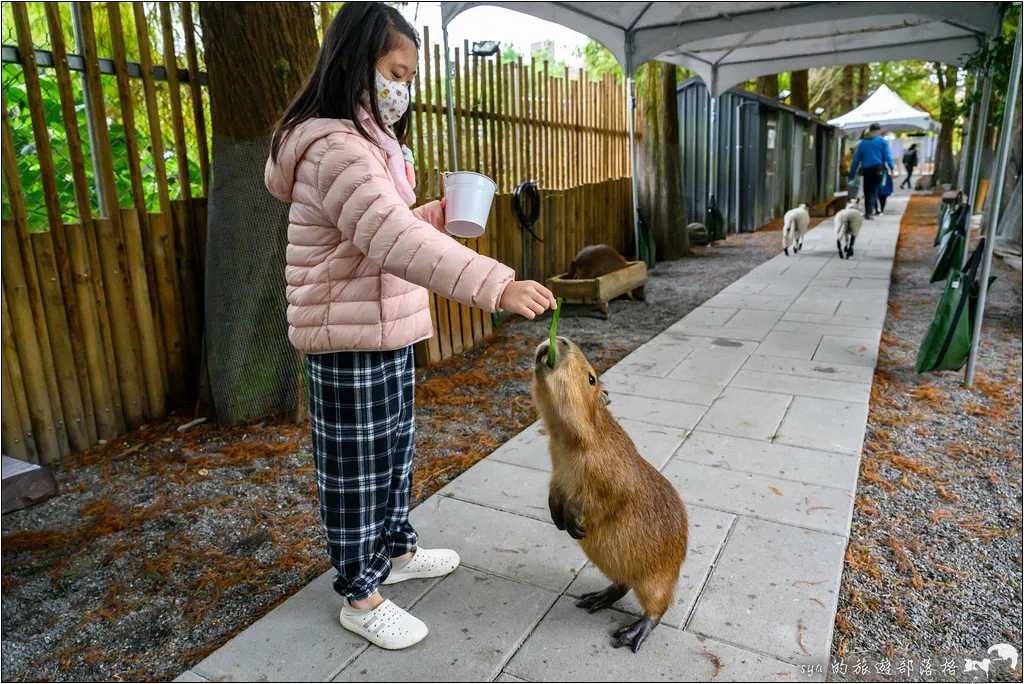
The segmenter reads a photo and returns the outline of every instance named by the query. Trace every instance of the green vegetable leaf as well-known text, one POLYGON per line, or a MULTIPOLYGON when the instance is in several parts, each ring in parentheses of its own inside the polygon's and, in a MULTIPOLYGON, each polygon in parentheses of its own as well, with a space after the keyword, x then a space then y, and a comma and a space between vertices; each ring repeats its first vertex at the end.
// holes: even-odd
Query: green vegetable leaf
POLYGON ((554 311, 549 333, 549 366, 553 368, 556 360, 556 338, 558 322, 562 306, 562 298, 556 298, 557 305, 554 311))

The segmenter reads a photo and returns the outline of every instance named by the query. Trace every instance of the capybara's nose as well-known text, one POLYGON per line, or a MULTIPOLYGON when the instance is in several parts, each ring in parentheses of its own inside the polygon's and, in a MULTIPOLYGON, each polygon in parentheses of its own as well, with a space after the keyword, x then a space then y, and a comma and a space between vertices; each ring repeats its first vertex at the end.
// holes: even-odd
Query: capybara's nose
POLYGON ((538 365, 546 363, 549 353, 550 344, 547 340, 538 346, 536 357, 536 362, 538 365))

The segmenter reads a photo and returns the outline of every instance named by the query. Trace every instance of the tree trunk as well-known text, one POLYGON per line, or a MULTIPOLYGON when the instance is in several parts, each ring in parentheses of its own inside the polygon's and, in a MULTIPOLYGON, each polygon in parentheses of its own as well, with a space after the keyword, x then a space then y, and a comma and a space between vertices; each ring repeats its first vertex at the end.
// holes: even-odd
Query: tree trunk
POLYGON ((652 61, 645 64, 641 71, 642 92, 639 105, 641 113, 641 138, 638 163, 638 202, 641 216, 651 232, 659 259, 671 260, 690 255, 682 180, 682 167, 676 87, 676 70, 673 65, 652 61))
POLYGON ((215 134, 243 140, 263 139, 283 112, 313 65, 318 44, 312 9, 308 3, 270 2, 266 3, 248 2, 226 3, 198 3, 203 29, 213 130, 215 134))
POLYGON ((318 43, 311 3, 199 2, 207 66, 212 128, 212 181, 208 202, 207 259, 205 295, 207 377, 216 421, 230 425, 270 414, 288 413, 301 417, 304 404, 301 360, 288 340, 283 281, 287 242, 288 206, 269 195, 263 180, 271 130, 313 66, 318 43))
POLYGON ((869 74, 868 64, 862 64, 858 66, 858 80, 857 103, 858 106, 866 100, 868 96, 869 74))
MULTIPOLYGON (((937 61, 934 65, 938 84, 940 105, 940 118, 941 130, 937 140, 934 164, 933 184, 955 183, 956 166, 952 151, 953 134, 957 115, 956 93, 957 67, 953 66, 945 67, 937 61)), ((967 163, 962 158, 961 163, 967 163)))
POLYGON ((758 77, 757 82, 757 93, 765 97, 774 98, 779 94, 778 79, 777 73, 772 75, 758 77))
POLYGON ((847 65, 843 67, 839 96, 839 113, 844 114, 850 111, 854 108, 854 71, 855 67, 851 65, 847 65))
POLYGON ((803 70, 791 72, 791 94, 790 101, 792 106, 805 111, 809 111, 809 73, 807 69, 803 70))

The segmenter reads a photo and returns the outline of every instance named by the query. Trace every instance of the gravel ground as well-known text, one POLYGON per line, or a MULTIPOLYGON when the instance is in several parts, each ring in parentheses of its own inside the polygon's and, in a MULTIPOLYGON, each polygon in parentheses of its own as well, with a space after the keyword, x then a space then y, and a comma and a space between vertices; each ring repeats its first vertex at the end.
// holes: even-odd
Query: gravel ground
MULTIPOLYGON (((231 430, 200 426, 181 434, 175 430, 186 418, 176 418, 135 431, 75 457, 57 473, 62 494, 46 503, 2 517, 2 680, 7 681, 169 680, 186 670, 328 568, 322 546, 307 429, 272 420, 231 430)), ((534 346, 547 335, 548 321, 505 323, 489 341, 447 362, 419 371, 417 393, 417 455, 413 481, 415 502, 420 502, 536 419, 529 394, 529 370, 534 346)), ((650 275, 646 303, 613 302, 610 321, 563 317, 559 331, 577 341, 600 372, 778 251, 778 225, 695 251, 695 258, 660 264, 650 275)))
POLYGON ((874 379, 866 439, 834 635, 833 654, 846 663, 847 674, 833 673, 834 681, 957 681, 986 680, 986 672, 964 673, 965 658, 990 661, 987 681, 1021 681, 1021 668, 985 652, 995 644, 1007 643, 1022 653, 1022 277, 996 258, 992 271, 998 278, 989 293, 975 388, 962 388, 962 371, 913 375, 918 346, 930 322, 943 286, 928 284, 936 251, 932 246, 939 198, 914 196, 902 223, 878 365, 874 379), (868 662, 871 675, 854 674, 856 662, 868 662), (911 674, 897 669, 909 658, 917 664, 911 674), (952 661, 955 673, 947 676, 940 668, 952 661), (926 660, 932 665, 932 676, 920 670, 926 660), (878 672, 889 661, 891 673, 878 672))

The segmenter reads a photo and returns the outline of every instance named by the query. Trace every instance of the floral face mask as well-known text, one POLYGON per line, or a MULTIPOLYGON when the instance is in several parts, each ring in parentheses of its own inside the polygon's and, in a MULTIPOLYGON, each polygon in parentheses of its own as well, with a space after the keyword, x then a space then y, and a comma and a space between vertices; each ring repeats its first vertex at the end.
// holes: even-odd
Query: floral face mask
POLYGON ((382 120, 386 126, 393 126, 404 114, 410 105, 409 85, 405 83, 392 81, 384 77, 379 71, 375 71, 375 95, 377 99, 377 104, 382 120))

